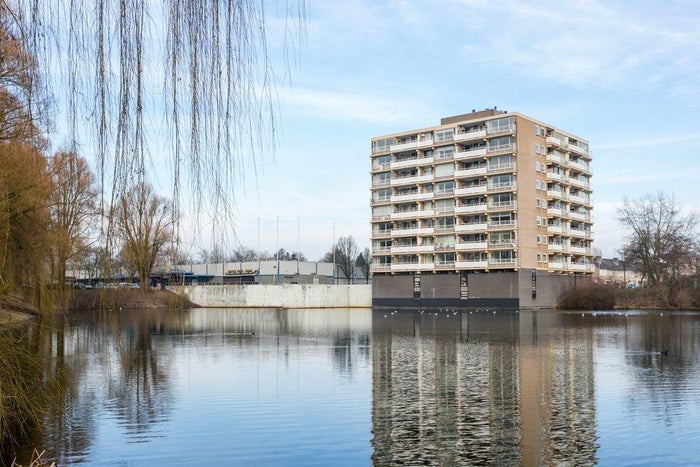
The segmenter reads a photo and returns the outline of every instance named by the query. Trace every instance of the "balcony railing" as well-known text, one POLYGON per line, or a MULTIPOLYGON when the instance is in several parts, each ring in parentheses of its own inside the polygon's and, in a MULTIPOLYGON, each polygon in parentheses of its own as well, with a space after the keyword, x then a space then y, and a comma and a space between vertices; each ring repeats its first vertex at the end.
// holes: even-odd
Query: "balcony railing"
POLYGON ((493 183, 488 183, 488 189, 489 191, 493 191, 514 190, 516 187, 516 182, 497 182, 493 183))
POLYGON ((472 223, 456 224, 454 230, 457 232, 472 232, 485 231, 487 228, 487 223, 472 223))
POLYGON ((463 251, 484 250, 487 248, 487 242, 467 242, 463 243, 455 243, 455 249, 459 251, 463 251))
POLYGON ((425 139, 423 140, 418 140, 402 142, 397 143, 390 146, 390 150, 393 152, 398 152, 416 148, 428 146, 432 146, 433 143, 433 139, 425 139))
POLYGON ((397 195, 392 195, 392 201, 396 203, 410 201, 414 201, 429 200, 433 198, 433 192, 428 192, 420 193, 416 192, 412 193, 397 195))
POLYGON ((480 139, 486 137, 486 128, 477 130, 460 133, 455 134, 453 137, 454 141, 464 141, 474 139, 480 139))
POLYGON ((514 201, 509 201, 505 202, 493 202, 489 204, 488 209, 491 211, 506 210, 515 209, 516 207, 516 202, 514 201))
POLYGON ((488 146, 487 151, 489 154, 494 153, 507 151, 508 152, 515 152, 516 148, 516 144, 514 143, 508 143, 510 144, 506 144, 492 145, 488 146))
POLYGON ((454 160, 461 160, 475 158, 479 158, 484 157, 487 153, 486 147, 479 147, 481 148, 470 149, 463 151, 459 151, 454 153, 454 160))
POLYGON ((477 213, 486 211, 487 207, 486 203, 481 203, 483 204, 460 205, 455 208, 455 213, 460 214, 477 213))
POLYGON ((468 177, 485 175, 487 172, 487 166, 480 166, 482 167, 477 167, 459 170, 455 171, 454 174, 455 178, 463 178, 468 177))
POLYGON ((395 186, 411 184, 416 184, 430 182, 433 180, 433 175, 432 174, 428 175, 415 175, 399 177, 392 178, 391 183, 392 186, 395 186))
POLYGON ((414 158, 400 161, 396 161, 391 163, 390 168, 393 170, 404 168, 413 167, 428 165, 432 164, 434 161, 433 157, 428 157, 426 158, 414 158))
POLYGON ((460 188, 455 189, 454 194, 457 196, 462 196, 471 195, 482 194, 486 193, 487 189, 487 184, 471 186, 460 188))
POLYGON ((456 261, 454 266, 458 269, 486 269, 488 266, 488 261, 484 260, 469 260, 465 261, 456 261))

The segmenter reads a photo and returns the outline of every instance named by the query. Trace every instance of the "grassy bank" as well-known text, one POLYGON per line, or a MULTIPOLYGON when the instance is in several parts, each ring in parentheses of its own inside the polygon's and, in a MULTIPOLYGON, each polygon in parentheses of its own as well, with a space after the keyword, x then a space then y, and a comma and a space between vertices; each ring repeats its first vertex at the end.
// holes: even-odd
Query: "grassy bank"
POLYGON ((627 309, 700 310, 700 288, 686 287, 681 289, 662 285, 650 288, 626 289, 604 284, 590 284, 569 289, 560 297, 558 308, 571 310, 614 309, 612 308, 627 309))

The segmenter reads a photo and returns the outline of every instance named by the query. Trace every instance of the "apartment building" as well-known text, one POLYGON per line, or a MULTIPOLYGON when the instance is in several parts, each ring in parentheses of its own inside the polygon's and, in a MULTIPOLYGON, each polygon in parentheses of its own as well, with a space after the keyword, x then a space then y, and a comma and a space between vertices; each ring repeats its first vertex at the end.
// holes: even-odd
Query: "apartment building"
POLYGON ((553 306, 559 292, 579 276, 593 273, 590 167, 591 159, 587 140, 522 114, 500 111, 495 108, 442 119, 439 126, 402 132, 373 138, 371 144, 372 267, 375 305, 504 306, 553 306))

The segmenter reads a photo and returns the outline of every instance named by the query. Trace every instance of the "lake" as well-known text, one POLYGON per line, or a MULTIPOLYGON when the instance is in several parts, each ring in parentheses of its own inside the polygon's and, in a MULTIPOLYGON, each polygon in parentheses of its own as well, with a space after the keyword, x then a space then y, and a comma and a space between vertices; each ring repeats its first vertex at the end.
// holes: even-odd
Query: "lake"
POLYGON ((18 345, 25 345, 41 358, 49 401, 43 429, 32 437, 32 443, 4 456, 27 464, 33 445, 47 450, 43 458, 64 465, 336 465, 674 465, 700 465, 700 313, 640 311, 615 312, 501 311, 429 311, 196 309, 189 311, 140 311, 115 314, 76 313, 5 329, 18 345))

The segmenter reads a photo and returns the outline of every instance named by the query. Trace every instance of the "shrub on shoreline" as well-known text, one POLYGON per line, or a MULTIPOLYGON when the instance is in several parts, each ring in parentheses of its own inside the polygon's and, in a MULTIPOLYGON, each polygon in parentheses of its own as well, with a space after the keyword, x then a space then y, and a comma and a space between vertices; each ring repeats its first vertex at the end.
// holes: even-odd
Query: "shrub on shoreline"
POLYGON ((559 300, 558 309, 578 310, 611 309, 615 307, 616 301, 616 295, 614 286, 603 284, 588 284, 586 285, 573 287, 566 290, 559 300))

